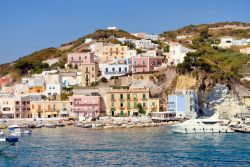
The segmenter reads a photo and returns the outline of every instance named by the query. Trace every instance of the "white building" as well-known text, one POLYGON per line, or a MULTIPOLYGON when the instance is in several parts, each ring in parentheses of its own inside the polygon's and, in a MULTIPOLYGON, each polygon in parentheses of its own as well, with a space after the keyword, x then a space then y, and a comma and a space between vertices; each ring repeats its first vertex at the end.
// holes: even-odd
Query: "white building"
POLYGON ((60 96, 62 91, 62 78, 60 74, 50 74, 52 75, 48 75, 45 77, 45 81, 46 87, 45 85, 45 90, 44 94, 47 96, 60 96))
POLYGON ((241 39, 237 40, 232 37, 225 37, 221 38, 221 41, 219 45, 218 46, 222 48, 230 48, 232 46, 244 46, 248 44, 246 39, 241 39))
POLYGON ((127 64, 128 63, 123 64, 119 64, 113 63, 115 64, 102 64, 102 77, 104 77, 108 79, 109 79, 113 76, 119 76, 124 75, 131 72, 131 65, 127 64))
POLYGON ((59 62, 59 58, 52 58, 54 59, 50 59, 43 61, 43 63, 47 63, 49 66, 53 66, 51 65, 55 64, 59 62))
POLYGON ((62 79, 62 86, 65 87, 78 86, 82 85, 82 72, 69 72, 65 73, 61 73, 62 79))
POLYGON ((171 43, 170 45, 169 52, 170 52, 168 60, 168 64, 176 65, 183 62, 184 60, 184 58, 188 52, 192 52, 193 50, 190 49, 185 47, 178 43, 171 43))
POLYGON ((153 42, 150 40, 143 39, 139 40, 135 40, 131 42, 134 43, 136 48, 139 49, 153 49, 158 47, 158 44, 151 43, 153 42))

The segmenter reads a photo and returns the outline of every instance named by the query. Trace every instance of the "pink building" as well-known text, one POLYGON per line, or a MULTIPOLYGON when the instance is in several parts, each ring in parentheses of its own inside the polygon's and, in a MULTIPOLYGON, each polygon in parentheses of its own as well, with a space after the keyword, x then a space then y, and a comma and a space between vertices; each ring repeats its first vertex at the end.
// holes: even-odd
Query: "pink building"
POLYGON ((148 57, 140 56, 140 55, 137 57, 132 57, 132 71, 133 73, 142 72, 153 71, 156 67, 160 67, 162 64, 162 59, 164 58, 160 57, 150 57, 146 56, 148 57))
POLYGON ((101 102, 100 96, 96 96, 80 95, 74 95, 70 97, 69 98, 69 99, 71 107, 71 111, 75 113, 76 116, 82 116, 86 118, 89 117, 98 116, 100 113, 100 105, 101 107, 100 100, 101 102))
POLYGON ((76 66, 81 69, 82 68, 82 64, 87 64, 94 63, 94 53, 69 53, 68 56, 68 65, 70 64, 74 67, 76 66))
POLYGON ((11 79, 9 77, 5 76, 1 78, 0 79, 0 88, 5 85, 8 84, 12 83, 11 82, 11 79))

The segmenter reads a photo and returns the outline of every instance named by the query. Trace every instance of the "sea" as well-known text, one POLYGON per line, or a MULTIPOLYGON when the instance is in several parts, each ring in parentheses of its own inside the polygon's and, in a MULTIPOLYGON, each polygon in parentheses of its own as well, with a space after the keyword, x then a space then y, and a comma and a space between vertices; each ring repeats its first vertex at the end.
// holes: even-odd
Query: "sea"
POLYGON ((106 129, 99 130, 87 129, 70 126, 68 127, 56 128, 52 129, 48 128, 34 129, 32 135, 21 137, 19 143, 15 146, 11 147, 0 154, 0 167, 16 167, 20 166, 29 167, 40 167, 85 166, 157 166, 155 167, 167 166, 250 166, 250 134, 232 133, 225 134, 221 133, 193 134, 180 134, 172 133, 168 127, 136 128, 126 129, 106 129))

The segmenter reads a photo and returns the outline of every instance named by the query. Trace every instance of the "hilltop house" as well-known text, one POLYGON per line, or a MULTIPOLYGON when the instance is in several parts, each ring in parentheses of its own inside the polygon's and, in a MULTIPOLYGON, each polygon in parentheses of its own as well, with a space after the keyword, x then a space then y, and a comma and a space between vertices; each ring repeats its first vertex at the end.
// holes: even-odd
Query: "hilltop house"
POLYGON ((183 62, 184 60, 184 58, 188 52, 192 52, 193 50, 190 49, 185 47, 178 43, 172 43, 170 44, 169 53, 168 64, 171 65, 176 65, 183 62))
POLYGON ((69 53, 68 55, 68 59, 67 63, 68 67, 70 65, 74 68, 82 69, 82 64, 85 63, 83 64, 89 63, 94 61, 94 53, 89 52, 87 53, 69 53))
POLYGON ((244 46, 248 44, 246 40, 247 39, 241 39, 237 40, 232 37, 222 37, 221 40, 220 44, 218 46, 222 48, 230 48, 232 46, 244 46))

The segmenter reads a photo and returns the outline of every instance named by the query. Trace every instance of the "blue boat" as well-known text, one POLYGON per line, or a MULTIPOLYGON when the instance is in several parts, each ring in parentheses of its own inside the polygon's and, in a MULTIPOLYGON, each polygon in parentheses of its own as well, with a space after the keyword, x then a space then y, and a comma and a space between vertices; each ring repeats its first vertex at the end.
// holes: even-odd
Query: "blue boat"
POLYGON ((7 149, 11 146, 14 146, 18 141, 19 140, 18 137, 13 136, 9 136, 7 137, 0 137, 0 152, 1 152, 7 149))

